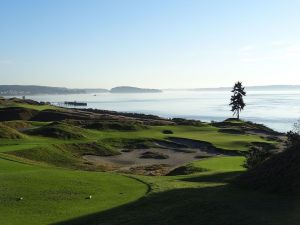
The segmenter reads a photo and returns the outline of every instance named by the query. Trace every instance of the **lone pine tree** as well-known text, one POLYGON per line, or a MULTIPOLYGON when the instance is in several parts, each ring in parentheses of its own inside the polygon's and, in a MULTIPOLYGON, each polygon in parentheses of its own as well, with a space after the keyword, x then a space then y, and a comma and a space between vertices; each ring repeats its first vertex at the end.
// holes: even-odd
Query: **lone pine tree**
POLYGON ((244 102, 243 97, 246 96, 246 92, 243 90, 245 89, 242 84, 242 82, 236 82, 231 92, 234 94, 231 97, 231 101, 229 105, 232 107, 231 110, 232 111, 234 116, 236 115, 238 120, 240 117, 240 113, 244 108, 246 105, 244 102))

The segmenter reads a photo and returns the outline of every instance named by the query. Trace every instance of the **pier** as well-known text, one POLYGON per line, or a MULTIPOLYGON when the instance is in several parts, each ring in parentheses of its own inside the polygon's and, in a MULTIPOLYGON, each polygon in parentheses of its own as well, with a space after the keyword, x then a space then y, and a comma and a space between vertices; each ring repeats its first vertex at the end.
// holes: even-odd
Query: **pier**
POLYGON ((73 106, 87 106, 87 103, 83 102, 79 102, 73 101, 74 102, 70 101, 66 101, 65 100, 64 105, 73 106))

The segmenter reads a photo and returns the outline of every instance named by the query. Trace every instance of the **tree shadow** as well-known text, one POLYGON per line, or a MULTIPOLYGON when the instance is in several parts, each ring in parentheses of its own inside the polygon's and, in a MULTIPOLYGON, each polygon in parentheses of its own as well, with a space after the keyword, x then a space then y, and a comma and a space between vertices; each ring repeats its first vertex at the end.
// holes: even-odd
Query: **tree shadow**
MULTIPOLYGON (((283 224, 296 225, 300 224, 299 206, 299 202, 292 198, 273 195, 246 190, 241 189, 233 185, 225 185, 211 187, 175 189, 163 192, 150 194, 134 202, 105 211, 84 216, 53 224, 51 225, 279 225, 283 224)), ((237 174, 232 172, 219 175, 216 174, 212 177, 189 179, 186 180, 193 182, 211 180, 217 177, 220 181, 237 174)))

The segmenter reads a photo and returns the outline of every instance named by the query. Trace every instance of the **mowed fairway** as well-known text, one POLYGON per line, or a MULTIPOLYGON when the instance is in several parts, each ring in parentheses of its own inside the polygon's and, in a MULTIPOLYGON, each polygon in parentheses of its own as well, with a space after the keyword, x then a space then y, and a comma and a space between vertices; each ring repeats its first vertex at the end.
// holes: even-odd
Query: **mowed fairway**
POLYGON ((25 164, 2 158, 0 158, 0 225, 25 225, 23 224, 38 225, 49 224, 82 216, 92 213, 99 212, 119 206, 136 200, 146 194, 148 190, 148 186, 137 180, 120 175, 110 173, 92 172, 76 171, 25 164), (93 199, 87 199, 91 194, 93 199), (23 200, 19 200, 22 196, 23 200))

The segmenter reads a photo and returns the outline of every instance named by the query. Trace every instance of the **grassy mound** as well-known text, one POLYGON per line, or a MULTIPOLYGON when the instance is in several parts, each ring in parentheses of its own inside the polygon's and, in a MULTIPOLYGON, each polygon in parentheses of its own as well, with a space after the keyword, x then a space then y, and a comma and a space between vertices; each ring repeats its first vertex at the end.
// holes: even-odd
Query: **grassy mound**
POLYGON ((150 151, 148 151, 144 153, 139 157, 141 158, 150 159, 148 158, 157 159, 167 159, 170 157, 167 155, 162 153, 150 151))
POLYGON ((13 155, 38 162, 42 162, 51 165, 59 166, 60 167, 72 168, 76 169, 77 168, 84 169, 84 161, 81 159, 76 157, 69 151, 62 146, 58 145, 51 145, 47 146, 41 146, 30 149, 14 151, 9 152, 9 154, 13 155))
POLYGON ((0 97, 0 107, 3 108, 8 108, 15 107, 31 109, 39 111, 49 109, 60 109, 60 108, 49 104, 49 103, 42 102, 38 102, 33 100, 27 99, 23 100, 25 99, 14 98, 6 99, 0 97))
POLYGON ((16 130, 10 127, 5 125, 2 123, 0 123, 0 139, 20 139, 24 138, 24 135, 19 132, 16 130))
POLYGON ((39 111, 32 109, 20 107, 10 107, 8 108, 0 108, 0 121, 20 120, 29 120, 38 114, 39 111))
POLYGON ((236 156, 230 157, 226 156, 222 157, 209 157, 209 158, 193 162, 183 166, 175 169, 168 174, 169 176, 178 175, 183 175, 196 173, 208 171, 220 171, 224 172, 233 171, 242 171, 246 169, 243 166, 245 158, 241 156, 236 156))
POLYGON ((0 97, 0 106, 3 106, 5 103, 5 98, 1 96, 0 97))
POLYGON ((4 125, 14 129, 17 129, 18 130, 32 127, 32 124, 31 123, 27 121, 18 120, 16 121, 6 121, 2 122, 4 125))
POLYGON ((300 193, 300 179, 299 181, 300 173, 300 148, 292 148, 278 154, 267 160, 257 167, 251 170, 244 174, 238 179, 237 179, 236 183, 246 188, 255 189, 272 192, 291 193, 300 193))
POLYGON ((24 149, 16 151, 10 151, 9 154, 35 161, 57 166, 62 167, 77 169, 90 170, 90 169, 99 170, 104 170, 104 167, 96 167, 91 164, 87 163, 82 157, 83 155, 87 155, 110 156, 120 154, 119 152, 109 148, 106 146, 96 142, 88 142, 84 143, 75 143, 55 144, 43 145, 28 149, 24 149))
POLYGON ((111 146, 116 149, 122 149, 125 151, 131 151, 135 149, 148 149, 153 146, 153 141, 150 139, 143 138, 131 139, 121 137, 117 139, 115 138, 108 138, 101 141, 107 145, 111 146))
POLYGON ((79 155, 77 156, 88 155, 107 156, 111 156, 120 154, 120 152, 113 149, 111 147, 104 144, 101 144, 97 142, 89 142, 87 143, 80 143, 64 144, 63 146, 74 154, 79 155))
POLYGON ((245 121, 238 119, 234 118, 230 118, 225 120, 222 122, 213 122, 212 125, 216 127, 221 128, 220 132, 226 132, 230 133, 231 132, 235 134, 241 133, 239 134, 242 134, 246 132, 244 131, 249 131, 261 133, 274 134, 278 134, 277 132, 266 126, 262 124, 258 124, 250 121, 245 121))
POLYGON ((35 135, 47 137, 62 139, 68 140, 69 139, 81 139, 85 138, 85 134, 84 136, 85 131, 82 129, 78 127, 73 126, 62 123, 55 122, 48 125, 32 129, 27 130, 26 133, 31 135, 35 135))
POLYGON ((220 131, 219 132, 223 133, 236 134, 245 134, 245 131, 241 130, 243 129, 231 128, 222 128, 218 130, 220 131))
POLYGON ((136 131, 143 128, 145 128, 147 127, 140 124, 127 122, 123 122, 105 121, 102 122, 97 122, 86 125, 85 128, 91 129, 102 130, 109 130, 128 131, 136 131))
POLYGON ((176 168, 168 173, 167 176, 173 176, 182 175, 186 175, 195 173, 207 171, 204 169, 196 167, 191 164, 189 164, 187 165, 181 166, 176 168))
POLYGON ((82 113, 79 111, 74 111, 70 109, 66 110, 56 109, 47 109, 39 112, 32 120, 37 121, 49 122, 54 121, 61 121, 69 119, 70 120, 89 120, 94 119, 91 114, 82 113))
POLYGON ((162 133, 165 134, 174 134, 172 130, 163 130, 162 133))

